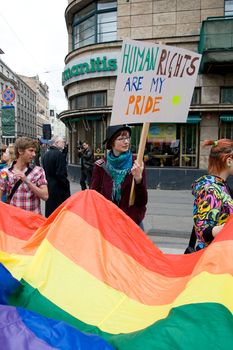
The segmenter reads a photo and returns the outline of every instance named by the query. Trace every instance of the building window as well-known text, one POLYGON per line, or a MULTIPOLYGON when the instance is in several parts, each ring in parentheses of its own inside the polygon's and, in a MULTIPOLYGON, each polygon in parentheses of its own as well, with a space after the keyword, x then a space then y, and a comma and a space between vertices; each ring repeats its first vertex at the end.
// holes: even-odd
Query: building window
MULTIPOLYGON (((198 145, 199 141, 198 132, 199 127, 197 123, 175 124, 157 124, 151 123, 146 144, 144 160, 148 166, 165 167, 190 167, 195 168, 197 167, 198 153, 198 145)), ((131 148, 132 152, 136 153, 138 149, 140 139, 141 125, 132 127, 131 148)))
POLYGON ((97 37, 97 41, 98 43, 103 42, 107 42, 111 41, 116 40, 116 34, 117 30, 116 25, 116 12, 108 12, 106 13, 100 13, 98 16, 98 20, 97 37))
POLYGON ((233 104, 233 87, 222 87, 220 91, 220 103, 225 104, 233 104))
POLYGON ((96 39, 95 38, 95 15, 92 15, 93 11, 95 12, 95 4, 91 4, 82 10, 74 16, 73 33, 73 47, 74 49, 95 43, 96 39))
POLYGON ((84 108, 88 108, 88 96, 90 96, 86 94, 84 95, 77 96, 77 97, 74 102, 75 102, 75 109, 84 108))
POLYGON ((224 121, 221 125, 220 134, 220 138, 222 138, 233 139, 233 123, 225 122, 224 121))
POLYGON ((233 0, 225 0, 225 12, 224 10, 225 16, 233 16, 233 0))
POLYGON ((104 92, 98 92, 96 93, 92 93, 91 96, 91 106, 94 107, 101 107, 106 106, 106 93, 104 92))
POLYGON ((99 0, 92 3, 81 10, 74 15, 73 20, 73 49, 75 49, 92 44, 104 42, 115 41, 117 37, 117 1, 111 0, 99 0))
POLYGON ((75 109, 90 108, 102 107, 106 106, 107 96, 107 95, 106 91, 99 91, 101 92, 96 92, 85 94, 79 95, 75 97, 70 100, 71 109, 75 109))
POLYGON ((180 127, 180 140, 181 144, 180 149, 180 158, 179 165, 182 167, 197 167, 197 150, 198 142, 197 144, 198 136, 198 124, 188 124, 188 123, 180 127))
POLYGON ((194 90, 191 102, 191 105, 200 105, 201 103, 201 88, 199 87, 195 87, 194 90))
POLYGON ((54 117, 54 110, 50 110, 50 117, 54 117))

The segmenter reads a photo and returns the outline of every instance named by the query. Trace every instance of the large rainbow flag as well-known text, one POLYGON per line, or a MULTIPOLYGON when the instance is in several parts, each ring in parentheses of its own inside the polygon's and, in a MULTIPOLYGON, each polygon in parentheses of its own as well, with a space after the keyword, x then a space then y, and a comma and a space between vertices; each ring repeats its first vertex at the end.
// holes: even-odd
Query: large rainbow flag
POLYGON ((232 349, 233 343, 233 218, 229 219, 224 228, 209 247, 194 254, 184 255, 163 254, 134 222, 112 203, 93 190, 86 190, 73 195, 47 219, 0 202, 0 349, 34 350, 61 349, 125 349, 130 350, 167 349, 232 349))

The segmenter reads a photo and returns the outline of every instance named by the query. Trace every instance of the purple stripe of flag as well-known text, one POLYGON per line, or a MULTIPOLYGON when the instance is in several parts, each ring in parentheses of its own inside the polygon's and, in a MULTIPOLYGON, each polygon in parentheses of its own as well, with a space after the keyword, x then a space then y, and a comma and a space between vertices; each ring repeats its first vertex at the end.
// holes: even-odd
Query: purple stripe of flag
POLYGON ((29 349, 38 350, 53 350, 58 348, 52 347, 37 337, 28 329, 22 321, 15 307, 0 305, 0 348, 6 350, 16 350, 14 349, 21 350, 29 349))

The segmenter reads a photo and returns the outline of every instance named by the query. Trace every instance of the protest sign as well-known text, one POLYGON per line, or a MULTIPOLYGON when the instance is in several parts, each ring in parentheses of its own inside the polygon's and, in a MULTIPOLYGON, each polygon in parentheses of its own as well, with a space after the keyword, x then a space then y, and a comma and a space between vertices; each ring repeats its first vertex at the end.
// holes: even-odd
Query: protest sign
POLYGON ((180 48, 171 46, 136 41, 128 39, 123 41, 120 63, 118 67, 118 74, 116 83, 114 100, 110 125, 143 123, 148 122, 170 123, 173 122, 186 122, 189 108, 197 76, 201 58, 200 54, 180 48))

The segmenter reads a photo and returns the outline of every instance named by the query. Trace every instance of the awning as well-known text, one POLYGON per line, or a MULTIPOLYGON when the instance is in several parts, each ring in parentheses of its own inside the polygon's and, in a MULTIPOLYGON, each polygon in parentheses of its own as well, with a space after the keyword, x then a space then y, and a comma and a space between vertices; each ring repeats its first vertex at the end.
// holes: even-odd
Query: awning
POLYGON ((101 120, 102 118, 102 114, 101 116, 97 115, 85 115, 87 116, 83 117, 83 119, 88 120, 101 120))
POLYGON ((223 122, 233 122, 233 115, 228 115, 224 114, 220 116, 220 120, 223 122))
POLYGON ((63 122, 66 123, 71 122, 69 123, 79 122, 83 120, 87 120, 91 121, 100 120, 102 119, 102 115, 81 115, 77 117, 77 116, 74 117, 64 118, 63 122))
POLYGON ((196 124, 200 122, 201 120, 200 114, 195 114, 197 115, 188 115, 187 122, 189 124, 196 124))

